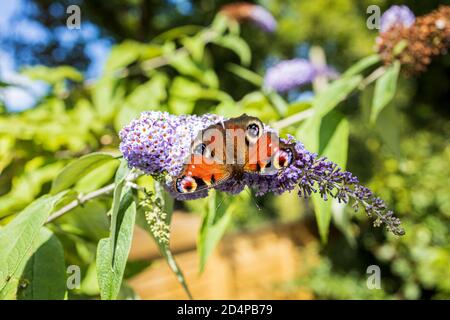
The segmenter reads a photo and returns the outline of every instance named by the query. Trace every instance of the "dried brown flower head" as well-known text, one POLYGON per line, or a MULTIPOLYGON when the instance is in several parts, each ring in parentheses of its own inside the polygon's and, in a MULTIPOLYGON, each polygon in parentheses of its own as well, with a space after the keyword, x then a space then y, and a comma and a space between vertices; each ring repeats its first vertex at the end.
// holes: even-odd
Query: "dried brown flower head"
POLYGON ((431 63, 433 57, 439 55, 446 54, 450 45, 450 6, 440 6, 438 9, 426 15, 418 17, 415 21, 409 28, 401 25, 394 25, 388 30, 381 33, 377 39, 377 50, 381 56, 385 64, 390 64, 394 59, 398 59, 402 64, 404 72, 409 75, 421 73, 426 70, 427 65, 431 63))

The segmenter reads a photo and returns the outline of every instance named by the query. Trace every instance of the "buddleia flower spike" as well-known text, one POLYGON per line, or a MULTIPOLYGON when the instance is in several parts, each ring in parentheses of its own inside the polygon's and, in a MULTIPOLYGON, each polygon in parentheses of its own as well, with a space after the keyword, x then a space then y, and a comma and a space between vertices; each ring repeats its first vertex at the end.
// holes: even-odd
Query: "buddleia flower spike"
MULTIPOLYGON (((336 164, 329 160, 307 150, 302 143, 290 136, 280 141, 290 144, 295 143, 295 158, 290 165, 275 175, 263 175, 247 173, 237 181, 232 178, 228 181, 215 188, 231 194, 236 194, 240 192, 247 186, 254 190, 256 195, 260 196, 270 192, 280 194, 297 188, 299 197, 309 198, 313 193, 318 193, 326 201, 332 198, 344 203, 352 203, 352 207, 356 210, 363 208, 368 215, 374 219, 374 224, 378 226, 384 223, 390 231, 397 235, 403 235, 404 231, 400 225, 400 220, 394 216, 392 211, 388 210, 384 201, 374 195, 371 190, 359 184, 358 180, 352 173, 343 170, 336 164)), ((128 163, 130 167, 136 168, 147 174, 157 176, 175 177, 180 173, 190 152, 190 145, 200 131, 224 120, 221 116, 209 114, 199 116, 191 115, 179 116, 171 115, 166 112, 151 111, 142 113, 139 119, 134 120, 120 131, 120 149, 128 163)), ((171 194, 179 200, 189 200, 208 196, 208 190, 196 193, 178 194, 171 189, 171 184, 167 183, 166 187, 171 194)), ((264 131, 274 131, 270 127, 265 126, 264 131)))

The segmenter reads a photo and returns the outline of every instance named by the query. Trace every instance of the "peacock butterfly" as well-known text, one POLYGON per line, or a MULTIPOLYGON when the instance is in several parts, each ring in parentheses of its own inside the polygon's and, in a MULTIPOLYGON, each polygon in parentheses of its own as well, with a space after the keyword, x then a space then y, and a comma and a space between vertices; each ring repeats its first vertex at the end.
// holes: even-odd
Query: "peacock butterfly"
POLYGON ((238 117, 214 124, 201 131, 191 144, 191 152, 185 163, 181 174, 173 178, 173 189, 179 193, 191 193, 217 186, 231 179, 238 181, 242 180, 244 173, 267 175, 275 175, 292 163, 295 158, 295 145, 280 141, 278 135, 272 132, 264 131, 264 125, 260 119, 244 114, 238 117))

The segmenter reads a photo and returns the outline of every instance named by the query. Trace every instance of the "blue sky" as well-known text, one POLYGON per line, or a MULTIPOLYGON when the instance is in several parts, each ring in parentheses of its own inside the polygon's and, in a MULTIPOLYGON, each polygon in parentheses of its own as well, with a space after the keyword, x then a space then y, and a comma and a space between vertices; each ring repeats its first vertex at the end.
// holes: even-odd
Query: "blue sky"
MULTIPOLYGON (((25 66, 18 65, 12 54, 0 47, 0 80, 17 85, 18 86, 0 90, 0 98, 5 101, 7 108, 12 111, 19 111, 32 107, 40 96, 44 95, 48 89, 43 83, 29 80, 19 74, 19 70, 25 66)), ((34 10, 33 3, 25 0, 16 0, 12 1, 0 1, 0 40, 5 37, 14 37, 22 39, 31 45, 44 42, 48 39, 47 31, 43 26, 36 22, 20 17, 26 17, 28 13, 34 10)), ((83 15, 80 20, 82 20, 81 29, 70 30, 64 26, 56 30, 56 34, 62 47, 70 49, 73 43, 82 38, 87 44, 85 52, 91 62, 86 72, 86 79, 95 79, 101 75, 104 63, 109 53, 111 46, 111 41, 107 39, 99 38, 99 31, 96 26, 89 23, 83 23, 83 15)), ((66 10, 60 4, 56 3, 50 9, 57 11, 66 10)))

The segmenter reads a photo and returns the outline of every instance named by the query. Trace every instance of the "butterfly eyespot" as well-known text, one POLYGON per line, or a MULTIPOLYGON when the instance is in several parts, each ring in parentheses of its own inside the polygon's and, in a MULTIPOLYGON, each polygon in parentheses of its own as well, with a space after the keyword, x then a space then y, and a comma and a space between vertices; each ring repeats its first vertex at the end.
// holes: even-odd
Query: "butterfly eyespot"
POLYGON ((292 153, 290 149, 285 149, 287 150, 279 150, 274 154, 273 159, 273 166, 277 169, 281 169, 287 167, 292 163, 293 157, 292 153))
POLYGON ((178 178, 176 181, 176 188, 178 192, 183 193, 187 193, 194 192, 197 188, 197 183, 195 179, 191 176, 185 176, 178 178))
POLYGON ((247 125, 246 132, 246 139, 248 143, 256 143, 256 142, 262 134, 263 130, 262 124, 258 122, 254 121, 255 122, 251 122, 247 125))

